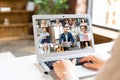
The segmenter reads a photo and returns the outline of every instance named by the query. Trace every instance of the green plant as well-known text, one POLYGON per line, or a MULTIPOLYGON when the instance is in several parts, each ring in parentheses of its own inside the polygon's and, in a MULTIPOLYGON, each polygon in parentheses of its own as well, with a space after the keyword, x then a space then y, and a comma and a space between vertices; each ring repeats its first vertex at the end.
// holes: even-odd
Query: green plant
POLYGON ((43 14, 61 14, 70 7, 67 5, 67 1, 69 0, 34 0, 36 6, 39 7, 36 13, 40 14, 38 13, 43 14))
POLYGON ((30 2, 34 2, 34 0, 29 0, 30 2))

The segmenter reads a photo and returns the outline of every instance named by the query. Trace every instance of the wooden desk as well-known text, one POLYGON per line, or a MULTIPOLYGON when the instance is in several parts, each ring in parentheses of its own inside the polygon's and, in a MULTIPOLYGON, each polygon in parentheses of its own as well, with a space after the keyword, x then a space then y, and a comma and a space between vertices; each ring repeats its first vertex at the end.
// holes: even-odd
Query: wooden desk
POLYGON ((106 29, 95 26, 92 27, 92 28, 94 35, 95 44, 99 44, 109 42, 117 38, 119 34, 119 32, 106 29))

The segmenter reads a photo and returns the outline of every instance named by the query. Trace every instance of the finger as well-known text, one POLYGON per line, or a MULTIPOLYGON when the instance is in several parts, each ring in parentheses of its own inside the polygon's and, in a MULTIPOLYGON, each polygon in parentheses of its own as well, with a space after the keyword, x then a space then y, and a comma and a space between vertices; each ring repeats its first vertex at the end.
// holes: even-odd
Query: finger
POLYGON ((60 62, 61 63, 62 63, 66 60, 62 59, 58 61, 60 62))
POLYGON ((92 55, 91 58, 92 61, 96 63, 98 63, 102 60, 99 58, 97 58, 97 57, 92 55))
POLYGON ((95 69, 96 70, 95 66, 97 66, 95 64, 87 63, 86 62, 83 66, 90 69, 95 69))
POLYGON ((55 64, 52 65, 58 65, 62 63, 63 61, 64 60, 59 60, 53 63, 55 64))
POLYGON ((56 72, 56 68, 57 66, 56 61, 53 65, 54 72, 55 70, 56 72))
POLYGON ((75 66, 76 63, 76 59, 73 59, 72 62, 75 66))
POLYGON ((68 63, 71 63, 71 61, 67 59, 63 60, 62 59, 60 63, 64 65, 68 63))
POLYGON ((55 67, 59 62, 60 61, 55 61, 57 62, 53 63, 53 67, 55 67))
POLYGON ((61 60, 57 61, 54 63, 57 64, 61 62, 61 60))
POLYGON ((80 62, 85 62, 91 60, 89 57, 85 57, 81 59, 80 62))
POLYGON ((56 66, 54 66, 53 69, 56 75, 58 76, 58 68, 57 70, 56 66))
POLYGON ((65 60, 64 60, 63 64, 64 62, 64 64, 71 63, 71 61, 67 59, 65 60))
POLYGON ((94 57, 96 56, 91 55, 89 56, 87 56, 81 59, 80 62, 92 61, 93 62, 98 62, 98 58, 94 57))
POLYGON ((53 65, 54 70, 58 69, 61 65, 62 63, 63 65, 62 60, 58 60, 60 61, 56 61, 53 65))

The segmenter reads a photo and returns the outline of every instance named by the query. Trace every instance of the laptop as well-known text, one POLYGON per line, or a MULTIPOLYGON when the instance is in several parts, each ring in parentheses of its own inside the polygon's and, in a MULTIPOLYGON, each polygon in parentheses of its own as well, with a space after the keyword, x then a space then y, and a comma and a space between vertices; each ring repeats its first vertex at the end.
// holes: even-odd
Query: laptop
POLYGON ((81 78, 82 77, 90 76, 92 75, 96 75, 97 72, 92 70, 87 69, 82 66, 82 63, 78 62, 84 57, 90 55, 93 53, 94 53, 94 42, 92 30, 92 26, 91 22, 90 15, 86 14, 78 14, 80 15, 74 14, 63 14, 61 15, 33 15, 33 27, 34 31, 35 47, 37 58, 38 63, 40 64, 45 71, 46 74, 49 74, 52 70, 53 72, 53 63, 57 61, 58 60, 64 59, 68 59, 71 60, 76 59, 76 75, 81 78))

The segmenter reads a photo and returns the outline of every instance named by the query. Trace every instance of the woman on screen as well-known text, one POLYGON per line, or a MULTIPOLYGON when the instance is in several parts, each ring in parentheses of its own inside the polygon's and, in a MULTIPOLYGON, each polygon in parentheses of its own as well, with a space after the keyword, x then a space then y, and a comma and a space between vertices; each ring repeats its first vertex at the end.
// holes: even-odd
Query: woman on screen
POLYGON ((59 19, 56 19, 56 23, 54 25, 54 33, 56 41, 58 39, 59 39, 60 36, 63 32, 63 28, 61 23, 59 19))
POLYGON ((50 53, 50 47, 48 43, 44 43, 43 48, 43 53, 50 53))
POLYGON ((65 21, 65 27, 70 27, 68 19, 63 20, 65 21))
POLYGON ((73 36, 75 40, 76 40, 78 33, 78 29, 76 19, 72 19, 72 24, 70 28, 69 33, 70 31, 73 36))
POLYGON ((54 27, 62 27, 62 24, 59 19, 56 19, 56 21, 54 25, 54 27))
POLYGON ((46 43, 50 43, 50 35, 47 31, 47 28, 43 28, 42 31, 42 33, 40 33, 40 43, 42 44, 46 43))
POLYGON ((42 27, 40 28, 47 27, 48 27, 48 23, 47 25, 46 20, 41 20, 40 26, 42 27))
POLYGON ((90 33, 88 33, 88 27, 84 25, 81 25, 80 27, 81 33, 79 34, 80 40, 81 41, 90 41, 91 39, 90 33))

